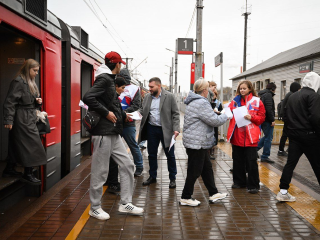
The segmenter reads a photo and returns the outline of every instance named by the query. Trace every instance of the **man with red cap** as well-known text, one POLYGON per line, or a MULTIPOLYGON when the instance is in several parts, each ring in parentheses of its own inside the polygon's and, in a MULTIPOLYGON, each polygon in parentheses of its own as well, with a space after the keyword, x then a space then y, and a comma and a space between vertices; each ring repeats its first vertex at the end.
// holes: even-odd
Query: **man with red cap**
POLYGON ((118 53, 114 52, 108 52, 105 57, 105 65, 103 64, 98 68, 95 74, 95 81, 92 87, 88 90, 83 99, 84 103, 89 106, 89 111, 94 111, 100 114, 100 119, 96 126, 91 131, 93 147, 92 162, 91 167, 90 194, 91 208, 89 212, 90 216, 94 217, 101 220, 106 220, 110 218, 109 214, 104 211, 101 207, 101 202, 103 186, 107 179, 108 175, 110 160, 110 156, 119 166, 121 193, 121 199, 119 207, 119 212, 137 215, 143 214, 144 210, 132 204, 132 200, 134 179, 134 164, 129 157, 122 140, 121 135, 123 128, 123 120, 127 118, 126 114, 122 109, 118 96, 115 90, 115 79, 121 68, 121 64, 126 64, 118 53))

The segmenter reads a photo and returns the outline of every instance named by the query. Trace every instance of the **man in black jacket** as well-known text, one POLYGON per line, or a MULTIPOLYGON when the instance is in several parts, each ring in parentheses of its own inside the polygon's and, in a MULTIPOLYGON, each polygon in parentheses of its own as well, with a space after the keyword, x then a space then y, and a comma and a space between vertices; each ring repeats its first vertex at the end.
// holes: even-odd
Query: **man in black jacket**
POLYGON ((317 94, 320 84, 320 79, 319 75, 313 72, 309 72, 302 81, 302 89, 296 92, 291 95, 284 110, 284 120, 287 124, 288 133, 290 145, 287 162, 284 168, 280 181, 280 191, 276 197, 278 201, 284 201, 293 202, 297 199, 288 193, 289 185, 291 181, 294 170, 302 154, 305 154, 310 163, 320 185, 320 164, 318 150, 319 152, 320 140, 320 95, 317 94))
MULTIPOLYGON (((301 89, 301 85, 299 83, 295 82, 293 82, 290 86, 290 92, 286 94, 285 98, 282 101, 282 105, 280 111, 280 113, 278 112, 282 117, 283 119, 284 109, 290 96, 295 92, 301 89)), ((285 121, 284 123, 282 135, 280 141, 278 154, 276 155, 281 156, 288 156, 288 154, 284 151, 284 147, 287 139, 287 130, 288 132, 286 125, 287 125, 285 121)))
MULTIPOLYGON (((118 53, 114 52, 108 52, 105 57, 105 63, 111 71, 107 72, 101 71, 101 74, 97 76, 93 85, 87 92, 82 100, 89 106, 89 111, 95 111, 101 115, 100 120, 91 132, 92 136, 93 149, 91 169, 90 191, 91 210, 90 208, 89 215, 101 220, 106 220, 110 218, 109 214, 102 210, 101 205, 101 199, 103 190, 103 186, 108 176, 110 157, 119 165, 120 180, 121 188, 121 199, 119 207, 119 212, 140 215, 142 214, 144 210, 132 204, 133 187, 134 178, 133 177, 134 165, 129 156, 122 141, 121 135, 123 128, 123 121, 127 116, 122 110, 115 88, 115 76, 120 73, 121 63, 125 64, 118 53)), ((108 70, 105 66, 101 66, 97 71, 101 69, 108 70)))
POLYGON ((258 152, 263 146, 263 153, 261 156, 261 162, 271 163, 275 162, 269 159, 270 154, 274 128, 275 124, 275 106, 273 98, 274 94, 275 96, 276 85, 272 82, 267 85, 266 89, 263 90, 259 92, 259 96, 265 107, 266 112, 266 116, 265 121, 261 126, 261 128, 264 134, 264 137, 260 139, 260 141, 257 148, 258 152))

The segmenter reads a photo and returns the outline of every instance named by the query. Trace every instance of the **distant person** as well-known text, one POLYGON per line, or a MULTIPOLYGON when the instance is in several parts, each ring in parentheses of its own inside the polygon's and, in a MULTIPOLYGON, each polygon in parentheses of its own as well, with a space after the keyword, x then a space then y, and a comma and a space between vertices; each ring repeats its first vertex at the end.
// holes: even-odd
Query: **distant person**
POLYGON ((277 107, 278 119, 280 122, 282 119, 282 113, 281 108, 282 110, 283 100, 285 99, 283 99, 278 103, 277 107))
POLYGON ((263 162, 270 163, 274 163, 274 161, 269 158, 270 155, 272 142, 273 138, 273 134, 275 123, 275 105, 273 97, 274 97, 275 93, 276 87, 275 83, 272 82, 267 85, 266 89, 263 90, 258 93, 260 98, 264 105, 266 113, 265 120, 266 121, 262 123, 261 128, 265 136, 261 138, 258 145, 257 150, 258 151, 262 148, 263 148, 263 152, 260 158, 262 163, 263 162))
MULTIPOLYGON (((123 111, 127 113, 131 113, 136 111, 140 109, 141 103, 141 98, 140 89, 138 86, 131 84, 131 77, 128 69, 125 68, 120 70, 119 76, 122 76, 125 80, 126 85, 124 91, 121 93, 120 98, 121 104, 123 111)), ((126 122, 125 121, 122 135, 124 139, 129 147, 134 160, 134 163, 136 168, 134 176, 138 177, 142 175, 143 169, 143 160, 141 152, 136 140, 136 131, 135 120, 130 120, 126 122)))
POLYGON ((14 167, 16 163, 20 163, 24 168, 24 173, 20 181, 22 181, 32 185, 41 185, 41 180, 34 175, 33 168, 47 163, 47 158, 45 150, 42 144, 38 129, 36 125, 38 118, 36 109, 42 105, 42 101, 39 90, 36 84, 35 79, 39 72, 40 64, 36 61, 32 59, 28 59, 24 63, 17 74, 16 78, 11 83, 3 107, 4 123, 4 127, 9 130, 8 162, 3 174, 4 177, 21 177, 21 173, 17 172, 14 167))
POLYGON ((93 86, 88 90, 84 96, 83 101, 89 107, 89 111, 95 111, 101 115, 100 120, 96 126, 91 130, 93 149, 91 171, 90 187, 89 191, 90 195, 91 208, 88 215, 101 220, 106 220, 110 218, 109 214, 104 211, 101 207, 101 201, 103 189, 103 185, 106 181, 108 176, 110 157, 119 165, 121 192, 120 194, 121 198, 118 212, 137 215, 141 215, 145 210, 132 204, 132 200, 134 179, 134 165, 129 156, 126 150, 120 135, 123 129, 123 120, 127 118, 126 114, 122 110, 115 87, 115 80, 116 74, 120 74, 121 64, 125 64, 118 53, 114 52, 108 52, 105 57, 105 65, 109 68, 109 72, 103 72, 97 76, 93 86))
POLYGON ((174 146, 169 150, 172 137, 176 138, 179 134, 180 130, 180 114, 174 95, 161 87, 161 80, 156 77, 149 79, 149 87, 150 93, 145 96, 142 107, 140 111, 143 117, 141 123, 139 137, 139 142, 146 140, 148 141, 147 146, 150 171, 149 169, 149 178, 143 182, 144 186, 156 183, 158 165, 157 158, 158 149, 160 141, 166 155, 170 181, 169 188, 176 188, 176 183, 175 181, 177 172, 175 155, 174 154, 174 146))
POLYGON ((310 163, 319 184, 320 184, 320 164, 319 157, 320 135, 320 97, 317 93, 320 85, 320 76, 314 72, 311 72, 306 74, 302 82, 302 89, 292 94, 288 100, 284 112, 284 121, 286 122, 288 131, 287 132, 290 144, 287 162, 284 167, 280 181, 280 191, 277 195, 276 200, 281 201, 293 202, 297 199, 288 192, 289 187, 293 174, 293 172, 302 154, 305 154, 310 163))
MULTIPOLYGON (((284 110, 285 108, 288 100, 293 93, 301 89, 301 85, 299 83, 295 82, 293 82, 290 86, 290 92, 286 94, 285 98, 283 99, 281 109, 281 115, 283 118, 284 110)), ((285 145, 288 136, 287 129, 287 125, 285 121, 284 124, 282 134, 280 141, 278 154, 276 155, 281 156, 288 156, 284 149, 285 145)))
POLYGON ((187 105, 184 117, 183 136, 183 141, 188 157, 188 163, 187 176, 179 204, 183 205, 192 206, 196 206, 200 205, 200 201, 192 198, 195 181, 201 176, 204 183, 209 193, 209 202, 212 203, 224 198, 229 194, 225 193, 219 193, 215 184, 213 171, 208 150, 212 148, 215 142, 214 135, 214 127, 220 126, 226 122, 228 118, 224 113, 219 116, 212 111, 212 107, 207 99, 209 83, 201 78, 194 83, 194 92, 190 91, 188 97, 186 98, 185 103, 187 105))
POLYGON ((229 105, 231 111, 234 111, 236 108, 244 106, 247 108, 248 114, 244 116, 245 119, 250 121, 250 124, 239 128, 234 117, 230 120, 227 136, 228 141, 232 143, 233 173, 233 183, 232 188, 236 189, 241 188, 247 188, 248 192, 252 194, 258 193, 260 188, 259 181, 259 174, 256 154, 257 156, 256 148, 258 145, 259 139, 261 132, 259 126, 265 121, 265 108, 263 103, 257 96, 257 94, 251 82, 247 80, 243 80, 239 84, 236 92, 236 96, 229 105), (245 175, 247 171, 248 175, 245 175))

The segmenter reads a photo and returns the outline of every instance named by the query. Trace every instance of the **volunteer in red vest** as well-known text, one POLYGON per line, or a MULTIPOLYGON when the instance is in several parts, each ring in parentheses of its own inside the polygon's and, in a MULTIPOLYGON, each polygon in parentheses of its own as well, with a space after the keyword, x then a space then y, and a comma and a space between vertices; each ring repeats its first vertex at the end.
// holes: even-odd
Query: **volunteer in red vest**
POLYGON ((230 109, 232 112, 237 108, 243 106, 247 107, 248 114, 244 116, 245 119, 250 121, 251 123, 242 127, 238 127, 234 116, 230 121, 227 137, 228 141, 230 141, 232 145, 233 171, 233 183, 232 188, 247 188, 248 192, 253 194, 258 193, 260 188, 259 181, 259 174, 256 155, 256 148, 258 144, 261 132, 259 126, 265 121, 265 109, 263 103, 257 96, 257 94, 250 81, 244 80, 239 83, 236 93, 236 96, 229 105, 230 109), (248 179, 246 176, 246 170, 248 173, 248 179))

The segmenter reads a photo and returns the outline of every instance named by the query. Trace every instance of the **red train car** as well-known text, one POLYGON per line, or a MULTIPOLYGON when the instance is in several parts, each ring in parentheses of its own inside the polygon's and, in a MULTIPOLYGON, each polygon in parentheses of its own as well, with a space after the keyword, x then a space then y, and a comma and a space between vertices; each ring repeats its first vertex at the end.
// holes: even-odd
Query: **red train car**
POLYGON ((8 130, 3 127, 3 104, 11 81, 25 60, 29 58, 35 59, 41 63, 40 73, 36 80, 43 99, 43 110, 47 112, 50 123, 51 132, 42 139, 47 153, 47 164, 39 170, 39 175, 42 180, 42 187, 29 186, 13 178, 0 178, 0 210, 7 209, 25 196, 38 196, 51 187, 80 164, 82 155, 90 154, 90 137, 82 128, 81 120, 83 113, 79 106, 79 102, 82 96, 94 81, 94 72, 103 60, 102 54, 88 42, 88 34, 79 27, 70 27, 46 9, 46 1, 28 0, 0 0, 0 95, 0 117, 1 121, 0 134, 0 175, 4 167, 8 152, 8 130))

